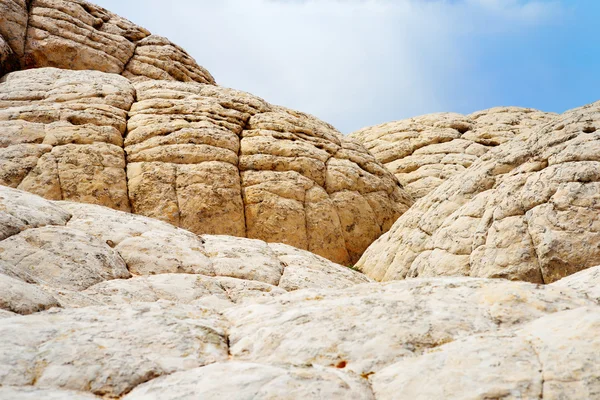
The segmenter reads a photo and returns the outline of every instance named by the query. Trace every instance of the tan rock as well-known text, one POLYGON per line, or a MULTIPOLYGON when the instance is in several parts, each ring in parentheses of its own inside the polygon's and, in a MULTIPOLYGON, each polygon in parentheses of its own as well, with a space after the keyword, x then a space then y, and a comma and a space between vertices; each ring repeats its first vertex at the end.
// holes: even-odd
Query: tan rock
POLYGON ((374 398, 368 385, 363 379, 348 375, 338 370, 316 366, 311 368, 280 367, 253 363, 229 362, 227 363, 218 363, 192 370, 178 373, 154 380, 138 387, 123 400, 148 399, 215 399, 245 400, 250 399, 360 399, 369 400, 374 398))
POLYGON ((197 233, 222 234, 260 239, 269 242, 280 242, 313 252, 339 263, 348 264, 356 260, 368 245, 390 227, 395 219, 412 204, 412 199, 398 186, 397 182, 361 145, 347 140, 331 126, 311 116, 271 105, 256 97, 243 92, 211 86, 160 81, 136 83, 137 101, 131 108, 125 147, 128 163, 129 194, 134 212, 166 221, 197 233))
POLYGON ((349 135, 365 145, 388 169, 394 173, 401 183, 414 198, 420 198, 426 195, 448 179, 464 171, 491 148, 514 139, 525 140, 538 128, 551 121, 557 116, 552 113, 546 113, 531 109, 512 107, 499 107, 477 112, 467 116, 454 113, 444 113, 432 114, 362 129, 349 135))
MULTIPOLYGON (((19 58, 23 56, 24 52, 26 30, 28 22, 28 17, 27 0, 0 0, 0 15, 2 15, 0 22, 0 42, 5 42, 14 54, 19 58)), ((4 74, 0 71, 0 76, 4 74)), ((3 71, 9 72, 8 69, 3 71)))
POLYGON ((527 140, 509 141, 489 152, 462 174, 447 181, 421 200, 399 219, 389 232, 372 245, 356 266, 376 280, 391 280, 419 276, 462 275, 481 277, 496 277, 550 283, 568 275, 600 263, 600 238, 596 215, 598 206, 600 141, 597 129, 600 119, 600 103, 595 103, 565 113, 529 136, 527 140))
POLYGON ((65 199, 105 205, 116 209, 129 210, 125 171, 125 159, 122 144, 126 126, 126 113, 134 99, 134 89, 125 78, 93 71, 69 71, 53 69, 38 69, 29 71, 16 72, 6 76, 0 84, 0 125, 6 133, 0 142, 0 183, 32 192, 50 199, 65 199))
MULTIPOLYGON (((50 308, 59 306, 59 302, 53 297, 41 289, 36 285, 29 284, 18 279, 13 278, 0 273, 0 309, 20 314, 29 314, 45 310, 50 308)), ((0 269, 7 269, 4 267, 0 266, 0 269)))
POLYGON ((63 389, 90 392, 99 396, 120 397, 141 383, 153 378, 227 359, 227 346, 224 321, 217 313, 208 309, 162 302, 106 307, 91 307, 46 312, 17 318, 4 319, 0 327, 0 335, 3 339, 0 345, 0 386, 22 386, 31 385, 41 388, 63 389))
POLYGON ((100 7, 82 0, 31 0, 24 64, 27 67, 53 67, 76 70, 95 70, 119 74, 134 54, 135 43, 149 35, 148 31, 100 7))
POLYGON ((479 333, 490 333, 516 326, 554 312, 596 304, 567 289, 500 280, 449 278, 433 280, 412 280, 382 284, 363 284, 336 291, 318 290, 306 290, 290 293, 262 303, 228 309, 224 313, 234 326, 230 330, 230 353, 236 359, 270 364, 285 363, 296 365, 314 365, 331 366, 367 376, 404 357, 413 357, 426 350, 457 339, 479 333))
POLYGON ((595 398, 600 392, 599 374, 595 366, 600 350, 600 343, 596 333, 600 326, 600 308, 594 307, 561 312, 535 320, 516 332, 507 332, 501 335, 475 336, 444 345, 419 357, 405 359, 384 369, 372 377, 373 388, 377 399, 466 399, 506 398, 517 399, 536 399, 541 398, 558 399, 595 398))
POLYGON ((126 65, 123 75, 133 81, 142 80, 173 80, 185 82, 195 82, 209 84, 215 84, 214 78, 207 70, 197 65, 194 59, 182 48, 172 43, 166 38, 155 35, 150 35, 136 43, 135 51, 133 56, 126 65))

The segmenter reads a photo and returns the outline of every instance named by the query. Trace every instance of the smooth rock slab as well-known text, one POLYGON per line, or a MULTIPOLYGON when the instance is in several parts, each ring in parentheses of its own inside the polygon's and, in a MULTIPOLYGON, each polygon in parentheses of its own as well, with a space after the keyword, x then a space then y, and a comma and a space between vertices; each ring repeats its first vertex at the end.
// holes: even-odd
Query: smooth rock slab
POLYGON ((551 284, 552 286, 559 287, 569 288, 589 297, 590 298, 600 303, 600 266, 590 268, 564 278, 551 284))
POLYGON ((522 399, 591 399, 600 397, 600 372, 596 366, 600 361, 600 340, 597 333, 600 328, 600 307, 588 308, 584 307, 547 316, 527 324, 520 330, 499 335, 469 337, 440 347, 419 357, 405 359, 384 369, 372 377, 373 388, 378 399, 480 399, 499 398, 522 399))
POLYGON ((36 285, 30 284, 0 273, 0 309, 20 314, 29 314, 60 306, 59 302, 49 294, 41 289, 36 285))
POLYGON ((231 362, 227 363, 219 363, 157 379, 140 386, 124 398, 124 400, 151 399, 161 400, 178 399, 215 399, 241 400, 264 399, 318 399, 322 400, 335 399, 370 400, 374 398, 366 381, 334 369, 316 366, 312 368, 304 368, 282 367, 240 362, 231 362))
POLYGON ((14 400, 18 399, 23 400, 37 400, 41 399, 48 400, 61 400, 65 399, 74 400, 97 400, 101 398, 87 393, 64 390, 44 389, 26 386, 22 387, 16 387, 4 386, 0 388, 0 400, 14 400))
POLYGON ((69 212, 38 196, 22 191, 9 188, 4 186, 0 186, 0 240, 3 240, 24 230, 32 228, 42 227, 48 225, 65 225, 71 217, 69 212))
POLYGON ((265 363, 290 363, 296 365, 320 365, 338 367, 366 376, 403 357, 419 354, 425 350, 463 337, 482 332, 493 332, 503 328, 516 326, 551 313, 594 303, 569 290, 500 280, 454 278, 450 279, 414 280, 384 284, 364 284, 341 290, 306 290, 281 296, 264 303, 226 310, 225 315, 233 324, 230 333, 231 354, 237 359, 265 363))
POLYGON ((105 280, 131 277, 122 258, 106 244, 83 232, 75 229, 59 226, 48 226, 40 228, 30 229, 0 242, 0 272, 20 279, 26 282, 46 285, 52 288, 80 291, 105 280))
POLYGON ((18 318, 4 319, 0 327, 0 384, 17 386, 32 385, 42 388, 64 389, 90 392, 100 396, 120 397, 138 385, 161 375, 194 368, 227 359, 227 341, 225 335, 225 324, 221 316, 213 311, 203 308, 161 302, 105 307, 92 307, 51 311, 18 318))

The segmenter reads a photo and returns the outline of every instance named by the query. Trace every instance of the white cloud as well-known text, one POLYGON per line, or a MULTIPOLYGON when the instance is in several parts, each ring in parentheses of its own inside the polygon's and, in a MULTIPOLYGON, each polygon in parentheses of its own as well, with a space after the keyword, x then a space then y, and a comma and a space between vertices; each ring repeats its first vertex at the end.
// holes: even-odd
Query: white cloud
POLYGON ((212 73, 220 84, 251 92, 271 102, 312 113, 347 132, 364 126, 429 112, 456 109, 456 92, 467 84, 470 66, 471 39, 476 36, 495 35, 508 35, 552 20, 560 10, 557 3, 546 1, 492 0, 279 0, 175 0, 169 3, 157 0, 95 0, 101 5, 130 19, 156 33, 167 37, 184 48, 212 73))

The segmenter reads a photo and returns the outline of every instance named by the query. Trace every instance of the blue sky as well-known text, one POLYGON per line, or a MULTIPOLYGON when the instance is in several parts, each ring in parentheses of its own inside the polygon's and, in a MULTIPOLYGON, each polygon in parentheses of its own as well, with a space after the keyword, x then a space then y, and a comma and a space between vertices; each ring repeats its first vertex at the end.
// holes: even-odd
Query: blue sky
POLYGON ((202 65, 211 71, 219 84, 251 92, 271 102, 311 113, 333 124, 345 133, 367 126, 433 112, 448 111, 467 113, 495 106, 512 105, 531 107, 547 111, 561 112, 600 99, 600 0, 218 0, 94 0, 99 4, 182 46, 202 65))

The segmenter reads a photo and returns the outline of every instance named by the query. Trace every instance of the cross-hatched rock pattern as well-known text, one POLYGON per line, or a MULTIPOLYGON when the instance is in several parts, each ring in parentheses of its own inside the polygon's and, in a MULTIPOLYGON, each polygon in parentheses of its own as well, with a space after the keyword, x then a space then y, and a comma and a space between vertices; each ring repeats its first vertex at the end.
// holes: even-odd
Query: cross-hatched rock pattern
POLYGON ((552 121, 557 115, 532 109, 515 107, 498 107, 465 115, 450 113, 441 113, 431 114, 365 128, 355 132, 350 135, 361 143, 396 176, 409 193, 416 199, 423 197, 451 177, 462 173, 478 159, 492 148, 512 140, 525 140, 538 128, 552 121))
POLYGON ((390 280, 421 276, 463 275, 477 277, 497 277, 541 283, 548 283, 600 263, 600 237, 597 214, 599 205, 600 181, 598 170, 600 154, 600 102, 566 112, 534 133, 525 141, 510 141, 490 151, 462 174, 446 182, 420 200, 398 220, 390 231, 371 246, 357 265, 368 275, 377 280, 390 280))
POLYGON ((354 263, 371 243, 390 228, 394 221, 412 205, 412 200, 388 171, 358 143, 345 138, 333 127, 309 115, 272 105, 248 93, 206 84, 138 79, 133 83, 122 76, 95 71, 75 71, 51 68, 8 73, 0 84, 0 127, 4 133, 0 141, 0 184, 33 192, 51 200, 66 200, 96 204, 160 219, 199 234, 222 234, 288 244, 317 254, 344 265, 354 263))
POLYGON ((232 398, 324 399, 335 398, 365 399, 462 398, 475 394, 481 398, 512 395, 526 399, 553 398, 594 398, 598 393, 598 381, 600 305, 596 288, 599 267, 588 269, 551 285, 472 278, 436 278, 374 283, 359 273, 308 252, 285 245, 228 236, 197 235, 159 220, 89 204, 49 200, 15 189, 0 186, 0 399, 39 398, 209 399, 232 398))
POLYGON ((133 79, 156 79, 188 81, 210 84, 215 84, 214 78, 207 70, 197 64, 185 50, 162 37, 153 35, 145 29, 103 8, 82 0, 0 0, 0 8, 2 19, 0 23, 0 75, 19 69, 49 67, 76 70, 94 70, 124 75, 133 79))
POLYGON ((371 281, 362 274, 313 254, 284 244, 271 244, 258 240, 225 236, 197 235, 160 221, 95 205, 64 202, 51 202, 32 194, 0 186, 0 309, 13 313, 28 314, 60 306, 76 307, 162 300, 188 304, 196 302, 219 310, 236 304, 280 295, 287 292, 307 288, 342 288, 371 281))

